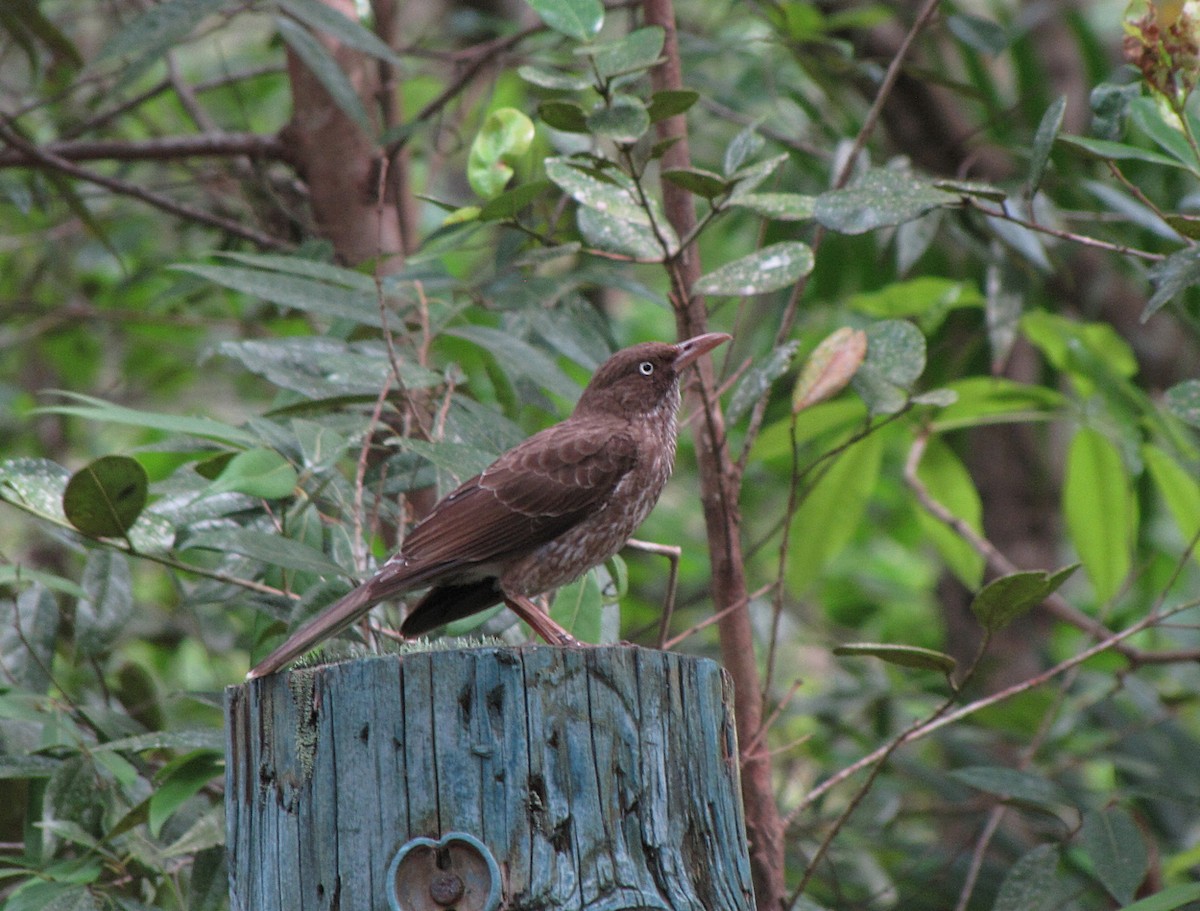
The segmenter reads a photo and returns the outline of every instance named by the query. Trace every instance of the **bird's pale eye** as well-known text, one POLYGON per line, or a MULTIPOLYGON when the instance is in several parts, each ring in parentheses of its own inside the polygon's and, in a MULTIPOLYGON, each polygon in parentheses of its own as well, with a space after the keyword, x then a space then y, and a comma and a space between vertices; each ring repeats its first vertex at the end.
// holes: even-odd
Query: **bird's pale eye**
POLYGON ((638 365, 639 372, 644 376, 649 376, 653 373, 655 368, 653 363, 649 361, 643 361, 638 365))

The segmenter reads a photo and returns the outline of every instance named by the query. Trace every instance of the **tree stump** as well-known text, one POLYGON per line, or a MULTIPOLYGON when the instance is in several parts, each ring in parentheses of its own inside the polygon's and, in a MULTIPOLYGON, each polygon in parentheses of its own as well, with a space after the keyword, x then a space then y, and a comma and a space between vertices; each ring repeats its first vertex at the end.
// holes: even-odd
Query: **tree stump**
POLYGON ((576 909, 591 911, 752 911, 753 899, 742 812, 730 681, 713 661, 631 647, 576 648, 464 649, 378 657, 282 673, 230 688, 226 692, 227 765, 226 798, 231 901, 233 911, 468 911, 576 909))

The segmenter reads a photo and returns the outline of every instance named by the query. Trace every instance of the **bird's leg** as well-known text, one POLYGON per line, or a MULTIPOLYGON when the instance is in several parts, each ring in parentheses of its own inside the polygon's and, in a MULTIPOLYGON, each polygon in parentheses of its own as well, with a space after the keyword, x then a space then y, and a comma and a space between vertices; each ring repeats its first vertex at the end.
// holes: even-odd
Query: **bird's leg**
POLYGON ((566 646, 580 646, 585 645, 550 618, 548 614, 525 596, 505 594, 504 602, 514 613, 534 630, 547 644, 566 646))
POLYGON ((659 649, 663 648, 666 641, 676 597, 679 566, 681 558, 681 547, 674 545, 665 545, 631 538, 627 541, 626 546, 649 553, 666 557, 669 563, 669 571, 665 598, 657 645, 659 649))

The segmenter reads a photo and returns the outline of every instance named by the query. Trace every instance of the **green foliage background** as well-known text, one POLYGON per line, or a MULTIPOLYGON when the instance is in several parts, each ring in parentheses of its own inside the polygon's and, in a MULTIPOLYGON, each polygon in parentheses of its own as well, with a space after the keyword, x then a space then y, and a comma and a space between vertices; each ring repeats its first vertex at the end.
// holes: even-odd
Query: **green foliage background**
MULTIPOLYGON (((632 10, 576 0, 530 2, 523 19, 458 9, 398 54, 402 110, 419 111, 456 85, 437 55, 510 38, 509 50, 434 117, 377 140, 407 142, 420 203, 420 247, 398 269, 340 265, 308 216, 298 178, 278 159, 113 160, 96 169, 268 234, 280 250, 70 177, 27 153, 83 134, 130 143, 196 130, 180 85, 191 86, 219 130, 274 135, 290 116, 284 42, 356 119, 369 116, 307 26, 389 60, 365 26, 315 13, 318 3, 175 0, 143 7, 23 0, 1 13, 4 154, 28 156, 0 171, 0 745, 0 892, 5 908, 220 908, 226 906, 220 694, 285 630, 330 601, 388 552, 407 491, 448 489, 525 435, 566 414, 593 367, 622 344, 675 336, 667 264, 681 246, 660 214, 654 121, 686 110, 694 168, 665 176, 695 196, 711 326, 736 336, 718 360, 732 453, 746 465, 739 503, 779 804, 787 824, 787 878, 795 908, 1138 908, 1177 908, 1200 900, 1198 652, 1196 536, 1200 528, 1200 359, 1194 219, 1200 160, 1185 57, 1164 64, 1177 78, 1164 94, 1117 60, 1123 12, 1109 3, 1057 13, 1091 97, 1086 128, 1071 135, 1025 6, 942 4, 906 77, 943 88, 972 128, 971 147, 1006 163, 980 183, 928 172, 883 135, 853 149, 891 60, 871 55, 861 36, 913 17, 890 7, 680 2, 680 45, 686 93, 652 93, 646 75, 663 50, 632 10), (1044 566, 989 550, 989 518, 1005 508, 977 486, 984 427, 1023 435, 1043 458, 1027 476, 1044 566), (844 326, 864 331, 868 348, 852 382, 827 401, 795 409, 817 343, 844 326), (1132 313, 1102 306, 1089 269, 1137 300, 1132 313), (969 648, 949 627, 952 600, 971 606, 969 648)), ((554 609, 586 639, 654 642, 667 584, 662 558, 631 551, 558 596, 554 609)), ((639 536, 682 547, 674 634, 712 615, 710 569, 689 435, 684 433, 676 478, 639 536)), ((711 626, 676 647, 718 655, 711 626)), ((481 631, 521 642, 504 616, 490 616, 481 631)))

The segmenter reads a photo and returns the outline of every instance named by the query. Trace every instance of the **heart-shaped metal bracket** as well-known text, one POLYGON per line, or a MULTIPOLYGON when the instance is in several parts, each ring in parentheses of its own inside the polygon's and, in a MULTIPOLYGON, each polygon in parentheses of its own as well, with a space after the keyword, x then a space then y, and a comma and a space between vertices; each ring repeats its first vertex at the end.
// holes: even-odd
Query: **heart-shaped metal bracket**
POLYGON ((476 836, 460 832, 450 832, 437 839, 422 837, 413 838, 400 847, 389 866, 388 881, 391 885, 389 904, 392 911, 496 911, 500 904, 501 884, 499 867, 490 850, 476 836))

